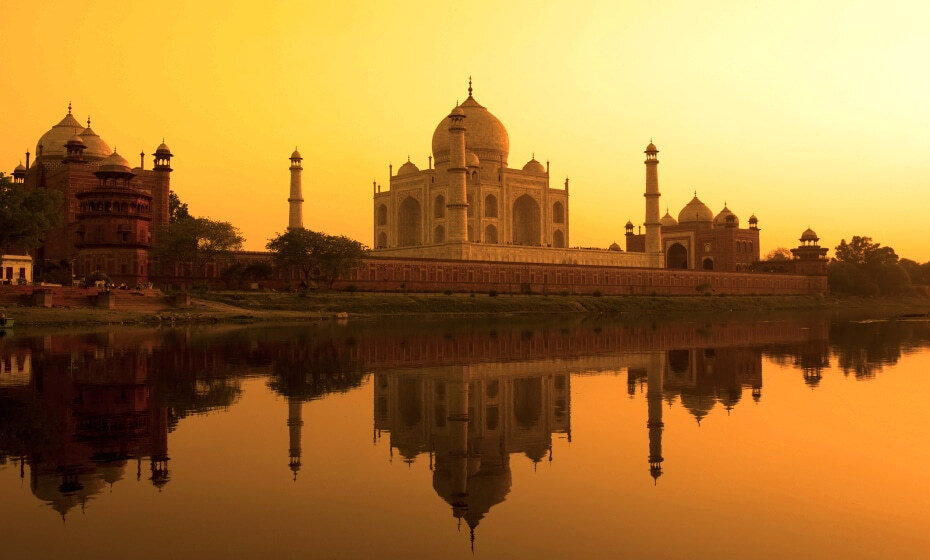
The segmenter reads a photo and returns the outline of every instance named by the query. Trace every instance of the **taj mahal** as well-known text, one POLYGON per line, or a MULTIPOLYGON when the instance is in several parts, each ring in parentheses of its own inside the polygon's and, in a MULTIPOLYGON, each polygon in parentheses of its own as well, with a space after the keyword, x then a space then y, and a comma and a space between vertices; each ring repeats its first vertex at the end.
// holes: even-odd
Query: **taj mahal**
POLYGON ((674 217, 667 211, 661 218, 658 173, 658 148, 650 141, 645 150, 644 221, 637 232, 631 220, 622 226, 626 249, 615 243, 600 249, 570 247, 569 180, 556 185, 550 183, 549 161, 544 164, 533 157, 520 168, 509 167, 510 138, 502 122, 476 100, 470 79, 467 98, 442 118, 432 134, 432 153, 424 170, 409 160, 390 172, 388 188, 373 182, 373 254, 382 257, 676 269, 734 272, 751 272, 760 260, 759 221, 753 214, 742 228, 738 216, 725 205, 716 214, 694 194, 694 198, 674 217))

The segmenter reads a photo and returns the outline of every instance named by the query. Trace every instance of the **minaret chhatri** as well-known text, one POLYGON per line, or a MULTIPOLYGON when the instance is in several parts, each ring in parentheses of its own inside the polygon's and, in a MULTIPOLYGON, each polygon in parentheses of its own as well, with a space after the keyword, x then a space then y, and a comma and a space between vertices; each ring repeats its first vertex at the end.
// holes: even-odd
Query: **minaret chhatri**
POLYGON ((645 162, 646 168, 646 187, 644 195, 646 199, 645 218, 646 233, 645 248, 645 253, 661 253, 661 234, 659 202, 660 195, 658 183, 657 170, 658 161, 657 157, 658 151, 655 145, 651 141, 645 150, 646 158, 645 162))
POLYGON ((449 116, 451 123, 449 128, 450 136, 449 187, 449 194, 447 204, 447 230, 446 237, 449 242, 467 242, 467 202, 466 183, 465 136, 464 111, 456 105, 449 116))
POLYGON ((290 195, 288 199, 289 205, 289 221, 288 230, 303 229, 303 224, 302 203, 303 203, 301 178, 302 168, 301 162, 302 158, 295 146, 295 151, 291 154, 290 159, 291 163, 290 168, 290 195))

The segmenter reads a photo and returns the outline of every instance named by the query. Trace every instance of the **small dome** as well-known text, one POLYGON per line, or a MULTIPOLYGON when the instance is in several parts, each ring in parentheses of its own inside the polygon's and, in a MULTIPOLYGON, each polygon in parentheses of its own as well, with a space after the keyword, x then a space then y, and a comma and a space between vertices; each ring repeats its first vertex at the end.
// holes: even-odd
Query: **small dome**
POLYGON ((708 222, 712 222, 714 218, 713 212, 702 202, 698 198, 696 194, 693 199, 683 208, 679 214, 678 219, 679 224, 708 222))
POLYGON ((800 238, 801 241, 818 241, 819 239, 818 235, 811 228, 807 228, 802 234, 800 238))
POLYGON ((657 153, 658 151, 656 146, 651 142, 647 145, 645 152, 646 153, 657 153))
POLYGON ((25 166, 21 163, 14 168, 14 173, 21 173, 19 172, 25 173, 27 170, 25 166))
POLYGON ((64 157, 66 154, 65 146, 69 138, 76 134, 80 134, 84 129, 71 113, 69 105, 69 111, 63 119, 44 134, 39 139, 36 150, 37 157, 44 156, 51 156, 64 157), (39 152, 39 146, 43 148, 39 152))
MULTIPOLYGON (((302 156, 296 148, 293 152, 290 157, 290 159, 302 159, 302 156)), ((155 152, 166 151, 170 151, 166 145, 162 143, 155 152)))
POLYGON ((664 227, 677 226, 678 224, 677 220, 669 214, 668 209, 666 213, 660 220, 660 225, 664 227))
POLYGON ((749 217, 748 221, 750 224, 757 223, 758 223, 758 218, 753 214, 749 217))
POLYGON ((414 164, 409 160, 399 167, 396 175, 399 176, 414 174, 419 171, 418 167, 414 164))
POLYGON ((85 159, 102 159, 106 157, 111 153, 111 149, 105 141, 90 128, 90 122, 88 118, 88 127, 83 130, 80 135, 85 145, 85 150, 83 154, 85 159))
POLYGON ((739 220, 733 212, 729 210, 726 204, 723 209, 717 215, 714 219, 714 225, 721 227, 725 226, 731 221, 727 218, 731 216, 734 221, 735 219, 735 224, 738 228, 739 220))
POLYGON ((629 219, 628 221, 625 225, 626 228, 631 229, 635 226, 634 225, 629 219))
POLYGON ((523 171, 526 172, 541 174, 544 174, 546 171, 543 165, 532 157, 523 167, 523 171))
MULTIPOLYGON (((169 148, 164 141, 156 148, 156 154, 166 154, 171 155, 169 148)), ((293 158, 295 157, 300 158, 299 152, 295 149, 291 157, 293 158)))
POLYGON ((478 157, 474 153, 470 151, 466 151, 466 163, 467 167, 479 167, 480 161, 478 157))
POLYGON ((614 242, 609 246, 608 250, 611 251, 621 251, 621 249, 620 245, 615 242, 614 242))
POLYGON ((115 151, 102 161, 100 165, 99 171, 104 172, 131 173, 131 167, 129 162, 115 151))
POLYGON ((457 107, 454 107, 450 114, 455 115, 465 115, 464 110, 459 106, 455 106, 457 107))
POLYGON ((71 136, 72 137, 67 140, 67 145, 84 145, 84 143, 82 139, 79 135, 76 134, 71 136))

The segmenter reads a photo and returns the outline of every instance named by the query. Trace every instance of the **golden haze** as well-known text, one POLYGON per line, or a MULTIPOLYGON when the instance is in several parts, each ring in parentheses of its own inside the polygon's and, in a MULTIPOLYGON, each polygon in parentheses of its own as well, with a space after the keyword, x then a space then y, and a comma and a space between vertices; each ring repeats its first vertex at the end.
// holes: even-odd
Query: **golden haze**
POLYGON ((4 0, 0 22, 0 65, 7 80, 0 93, 5 131, 0 137, 0 169, 9 172, 73 101, 78 119, 93 116, 93 129, 133 162, 141 148, 149 155, 164 135, 175 154, 172 186, 194 213, 232 221, 247 235, 247 248, 257 249, 287 225, 288 156, 296 143, 304 156, 305 225, 313 229, 346 234, 371 244, 371 181, 387 184, 387 165, 411 159, 424 168, 432 130, 458 99, 464 99, 467 75, 474 74, 476 97, 506 124, 511 138, 511 165, 519 166, 532 155, 552 162, 553 182, 572 177, 572 243, 600 247, 622 238, 622 223, 643 221, 643 148, 651 136, 660 148, 662 205, 676 214, 695 191, 716 212, 726 203, 744 220, 753 212, 760 217, 764 252, 778 246, 794 246, 799 233, 811 224, 829 247, 854 234, 868 234, 914 260, 930 260, 925 212, 930 205, 930 76, 923 70, 930 47, 930 5, 925 2, 823 2, 605 3, 471 2, 450 6, 440 2, 396 3, 218 2, 32 2, 4 0))

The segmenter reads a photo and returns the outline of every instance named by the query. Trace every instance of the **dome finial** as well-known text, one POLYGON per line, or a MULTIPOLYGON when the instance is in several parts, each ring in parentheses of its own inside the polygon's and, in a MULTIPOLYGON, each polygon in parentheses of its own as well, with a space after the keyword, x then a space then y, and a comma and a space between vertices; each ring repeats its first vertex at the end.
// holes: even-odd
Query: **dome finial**
POLYGON ((89 115, 88 114, 87 121, 87 127, 90 128, 91 124, 91 119, 89 115))
POLYGON ((69 100, 68 109, 68 115, 71 115, 72 113, 72 105, 70 101, 69 100))
POLYGON ((469 85, 468 90, 469 98, 473 97, 472 96, 473 91, 472 84, 472 78, 473 77, 469 76, 469 82, 468 80, 469 85))

